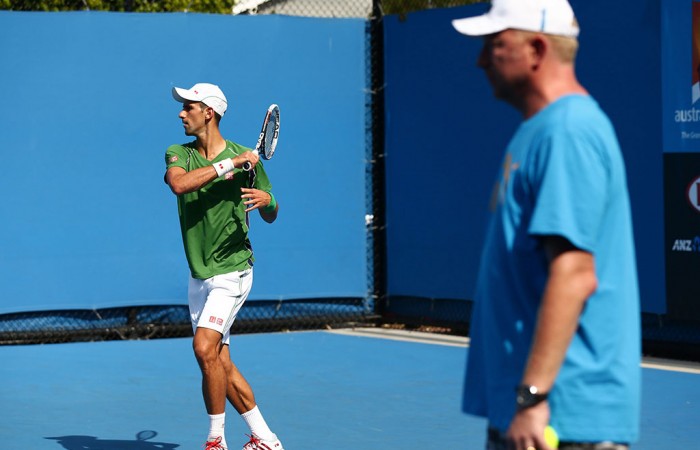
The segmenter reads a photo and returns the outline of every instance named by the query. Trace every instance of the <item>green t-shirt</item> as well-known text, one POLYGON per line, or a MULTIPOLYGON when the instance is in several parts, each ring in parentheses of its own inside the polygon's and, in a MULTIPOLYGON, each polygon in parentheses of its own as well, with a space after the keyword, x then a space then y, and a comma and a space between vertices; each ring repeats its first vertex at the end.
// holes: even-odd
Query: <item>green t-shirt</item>
MULTIPOLYGON (((248 224, 241 187, 252 187, 271 193, 272 186, 260 162, 253 171, 248 172, 237 168, 196 191, 177 196, 178 210, 185 253, 192 276, 199 279, 205 279, 220 274, 243 270, 251 267, 254 261, 252 247, 248 238, 248 224)), ((211 162, 200 155, 195 146, 195 142, 170 146, 165 153, 166 170, 172 167, 180 167, 188 171, 211 165, 216 162, 238 155, 250 149, 227 140, 227 147, 211 162)))

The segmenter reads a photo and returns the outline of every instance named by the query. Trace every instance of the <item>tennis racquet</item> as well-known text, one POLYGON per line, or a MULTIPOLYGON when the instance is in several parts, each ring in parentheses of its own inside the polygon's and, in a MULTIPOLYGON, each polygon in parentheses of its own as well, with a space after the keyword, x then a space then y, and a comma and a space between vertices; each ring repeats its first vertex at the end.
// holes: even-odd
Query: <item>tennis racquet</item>
MULTIPOLYGON (((265 160, 271 159, 274 153, 278 141, 280 125, 280 110, 277 104, 271 104, 267 110, 260 134, 254 150, 253 152, 265 160)), ((242 168, 246 171, 250 171, 252 167, 249 162, 245 162, 242 168)))

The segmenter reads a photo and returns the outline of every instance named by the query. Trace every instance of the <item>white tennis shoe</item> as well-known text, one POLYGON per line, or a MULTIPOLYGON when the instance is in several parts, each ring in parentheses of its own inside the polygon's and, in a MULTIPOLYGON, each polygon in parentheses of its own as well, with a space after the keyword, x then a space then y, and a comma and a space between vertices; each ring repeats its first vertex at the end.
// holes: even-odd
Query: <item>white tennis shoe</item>
POLYGON ((253 436, 249 435, 250 441, 246 444, 244 446, 242 450, 284 450, 282 445, 280 441, 277 436, 273 434, 273 440, 264 440, 260 438, 253 434, 253 436))
POLYGON ((204 446, 204 450, 227 450, 227 448, 223 445, 222 444, 222 439, 221 437, 217 437, 217 438, 206 442, 204 446))

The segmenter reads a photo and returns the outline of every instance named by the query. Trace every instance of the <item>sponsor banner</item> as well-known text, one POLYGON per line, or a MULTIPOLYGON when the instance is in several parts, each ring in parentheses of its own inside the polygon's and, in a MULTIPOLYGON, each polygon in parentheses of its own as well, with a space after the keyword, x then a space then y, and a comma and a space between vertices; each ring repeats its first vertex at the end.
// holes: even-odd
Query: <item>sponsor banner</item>
POLYGON ((662 53, 663 139, 665 152, 700 152, 700 1, 688 0, 662 2, 662 53))
POLYGON ((665 212, 665 241, 667 312, 669 317, 682 320, 700 321, 700 153, 664 153, 665 212))

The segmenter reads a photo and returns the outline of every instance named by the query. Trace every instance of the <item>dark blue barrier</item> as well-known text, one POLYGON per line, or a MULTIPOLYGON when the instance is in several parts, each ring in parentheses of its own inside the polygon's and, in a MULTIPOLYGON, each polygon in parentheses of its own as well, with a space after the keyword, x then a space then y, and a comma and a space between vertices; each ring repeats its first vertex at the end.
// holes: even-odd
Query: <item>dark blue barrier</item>
POLYGON ((454 31, 450 24, 450 19, 485 9, 484 4, 472 7, 424 11, 401 17, 385 17, 385 60, 387 128, 386 135, 388 294, 392 296, 413 296, 443 299, 470 299, 474 286, 490 196, 502 150, 517 123, 517 115, 512 109, 493 100, 487 82, 475 67, 480 41, 466 39, 454 31))
MULTIPOLYGON (((495 100, 483 73, 475 66, 482 40, 466 38, 453 30, 450 20, 486 11, 488 5, 480 5, 427 11, 385 18, 385 59, 387 127, 387 240, 388 294, 390 298, 470 299, 473 292, 490 196, 505 145, 521 119, 511 107, 495 100)), ((663 184, 660 112, 661 102, 659 0, 600 3, 572 0, 582 28, 578 70, 582 82, 608 113, 616 127, 625 157, 632 205, 643 312, 665 313, 663 234, 663 184)))

